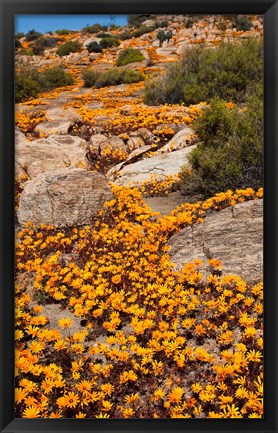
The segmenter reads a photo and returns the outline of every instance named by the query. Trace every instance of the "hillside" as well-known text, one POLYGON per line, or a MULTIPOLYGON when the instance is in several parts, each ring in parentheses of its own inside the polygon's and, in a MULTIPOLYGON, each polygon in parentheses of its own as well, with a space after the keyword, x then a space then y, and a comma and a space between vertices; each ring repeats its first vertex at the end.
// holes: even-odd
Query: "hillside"
POLYGON ((262 108, 263 66, 262 54, 263 22, 261 16, 197 16, 159 15, 132 19, 127 27, 92 25, 79 31, 63 30, 42 35, 34 31, 16 35, 16 157, 16 413, 19 418, 259 418, 263 416, 263 315, 262 258, 263 234, 263 112, 262 108))

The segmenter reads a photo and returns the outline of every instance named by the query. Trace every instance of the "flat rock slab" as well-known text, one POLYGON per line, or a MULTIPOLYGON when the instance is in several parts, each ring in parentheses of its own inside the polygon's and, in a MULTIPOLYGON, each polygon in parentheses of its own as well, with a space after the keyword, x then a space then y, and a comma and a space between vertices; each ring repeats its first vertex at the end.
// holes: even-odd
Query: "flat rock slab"
POLYGON ((31 141, 18 140, 16 136, 16 150, 15 154, 16 170, 16 176, 19 177, 23 173, 28 177, 26 178, 31 179, 44 172, 56 170, 60 168, 75 167, 89 168, 89 163, 87 158, 86 141, 80 138, 68 135, 53 135, 47 138, 31 141))
POLYGON ((83 169, 71 168, 67 168, 44 173, 39 175, 33 180, 26 182, 21 198, 17 214, 20 225, 25 225, 27 221, 31 221, 35 226, 40 226, 42 223, 52 225, 56 227, 90 225, 93 217, 99 210, 103 208, 105 202, 112 198, 111 190, 106 179, 102 174, 88 171, 83 169))
POLYGON ((218 212, 215 212, 205 217, 204 222, 185 228, 169 239, 168 244, 171 248, 169 253, 171 257, 171 261, 180 269, 187 263, 193 262, 196 258, 204 261, 201 271, 207 270, 207 259, 212 258, 219 259, 223 265, 223 272, 226 274, 235 274, 240 276, 247 281, 252 283, 257 282, 262 278, 263 268, 263 200, 259 199, 241 203, 218 212))
POLYGON ((182 168, 188 164, 188 157, 192 150, 196 146, 191 146, 191 147, 182 149, 174 152, 157 155, 125 166, 119 171, 111 175, 111 180, 120 185, 131 185, 142 184, 143 182, 150 181, 155 176, 157 180, 162 180, 171 175, 173 176, 178 175, 182 168))

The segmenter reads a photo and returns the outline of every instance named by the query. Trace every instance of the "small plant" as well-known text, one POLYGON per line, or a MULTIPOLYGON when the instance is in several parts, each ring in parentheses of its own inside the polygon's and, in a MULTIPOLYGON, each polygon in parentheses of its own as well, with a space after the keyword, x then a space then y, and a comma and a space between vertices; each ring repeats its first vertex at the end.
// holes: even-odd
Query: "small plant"
POLYGON ((15 41, 15 48, 22 48, 22 45, 19 39, 16 38, 15 41))
POLYGON ((30 99, 31 98, 35 98, 38 94, 40 91, 40 86, 36 79, 35 78, 34 74, 22 73, 21 74, 17 74, 15 78, 15 103, 30 99))
POLYGON ((87 49, 89 53, 93 53, 91 52, 97 53, 101 53, 102 51, 102 49, 98 42, 94 41, 91 42, 87 45, 87 49))
POLYGON ((164 28, 168 27, 168 23, 169 24, 167 20, 163 20, 161 21, 156 21, 155 26, 157 28, 164 28))
POLYGON ((55 33, 59 35, 67 35, 69 34, 69 30, 65 29, 57 29, 55 33))
POLYGON ((111 48, 112 47, 116 47, 120 45, 120 43, 118 39, 114 37, 105 37, 104 39, 103 37, 99 43, 101 49, 111 48))
POLYGON ((63 44, 57 49, 56 54, 60 56, 64 56, 69 54, 72 52, 77 52, 81 51, 82 47, 80 43, 77 41, 71 41, 63 44))
POLYGON ((172 37, 172 31, 170 30, 166 32, 162 30, 160 30, 157 34, 157 38, 159 39, 160 43, 161 46, 164 41, 170 42, 169 41, 172 37))
POLYGON ((129 32, 124 32, 120 34, 119 33, 118 38, 121 40, 127 40, 132 38, 134 36, 129 32))
POLYGON ((126 65, 130 63, 136 62, 140 62, 144 60, 144 57, 140 50, 131 48, 127 48, 119 53, 118 58, 116 64, 118 66, 122 66, 126 65))
POLYGON ((94 23, 96 24, 86 26, 82 29, 82 33, 89 33, 94 34, 106 29, 100 24, 98 23, 94 23))
POLYGON ((193 27, 194 22, 193 18, 187 18, 185 21, 185 27, 189 29, 193 27))
POLYGON ((28 42, 33 41, 37 39, 41 36, 43 35, 41 33, 36 31, 33 29, 29 31, 28 32, 25 37, 26 42, 28 42))
POLYGON ((42 90, 50 90, 54 88, 68 86, 73 84, 74 80, 71 74, 65 71, 62 67, 58 66, 56 66, 49 69, 48 69, 40 74, 38 80, 40 84, 42 90))
POLYGON ((145 15, 133 14, 132 15, 128 15, 128 23, 130 26, 139 27, 141 24, 143 22, 149 18, 149 15, 145 15))
POLYGON ((105 72, 101 72, 90 70, 85 70, 82 75, 84 82, 84 87, 93 87, 98 88, 115 85, 124 84, 129 84, 137 82, 144 80, 144 76, 139 72, 131 70, 126 70, 119 68, 113 68, 105 72))
POLYGON ((236 17, 234 23, 234 28, 235 26, 238 31, 248 31, 252 27, 252 23, 250 22, 246 16, 241 16, 243 17, 236 17))
POLYGON ((154 29, 154 27, 150 26, 142 26, 140 27, 136 30, 132 32, 132 36, 135 37, 139 37, 145 34, 152 32, 154 29))

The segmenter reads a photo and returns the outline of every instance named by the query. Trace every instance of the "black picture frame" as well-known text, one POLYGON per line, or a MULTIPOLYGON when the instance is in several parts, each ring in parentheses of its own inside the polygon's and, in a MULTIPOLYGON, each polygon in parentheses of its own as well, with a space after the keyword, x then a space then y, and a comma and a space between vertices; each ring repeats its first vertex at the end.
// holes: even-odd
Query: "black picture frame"
POLYGON ((273 433, 277 431, 277 326, 276 311, 278 311, 277 298, 277 214, 277 175, 278 169, 277 156, 278 98, 277 70, 278 66, 278 2, 271 0, 196 0, 192 1, 144 0, 139 1, 123 0, 118 1, 98 0, 49 0, 0 0, 1 20, 0 28, 1 34, 1 114, 1 177, 0 181, 1 195, 0 233, 1 247, 0 317, 1 325, 0 343, 1 353, 0 364, 1 368, 0 377, 1 396, 0 407, 0 431, 4 433, 30 432, 101 432, 105 433, 120 432, 160 432, 167 433, 174 430, 178 432, 249 432, 258 432, 273 433), (264 14, 264 63, 265 67, 264 84, 265 94, 264 168, 265 172, 264 191, 264 241, 265 345, 264 365, 265 375, 265 397, 264 402, 265 414, 263 419, 200 419, 196 420, 184 419, 109 419, 105 420, 79 419, 14 419, 14 253, 14 84, 14 14, 80 14, 122 14, 126 13, 201 14, 264 14))

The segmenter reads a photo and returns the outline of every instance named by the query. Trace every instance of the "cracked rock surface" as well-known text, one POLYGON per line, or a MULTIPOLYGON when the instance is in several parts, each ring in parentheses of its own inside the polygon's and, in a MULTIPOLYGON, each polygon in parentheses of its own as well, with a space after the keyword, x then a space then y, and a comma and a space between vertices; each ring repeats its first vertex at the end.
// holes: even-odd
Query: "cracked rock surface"
POLYGON ((171 257, 171 261, 180 269, 187 263, 192 262, 196 259, 200 259, 204 262, 200 270, 205 272, 207 260, 211 258, 218 259, 222 262, 224 274, 234 274, 239 275, 248 282, 255 283, 262 278, 263 270, 263 200, 259 199, 237 204, 233 206, 206 216, 203 223, 197 224, 185 228, 170 238, 168 244, 171 248, 169 253, 171 257))
POLYGON ((81 169, 75 168, 66 168, 44 173, 39 175, 33 180, 26 182, 21 198, 20 204, 17 213, 19 224, 25 225, 27 221, 31 221, 36 227, 42 224, 49 224, 56 227, 90 225, 92 217, 103 207, 104 203, 112 198, 111 190, 106 179, 102 174, 81 169))

